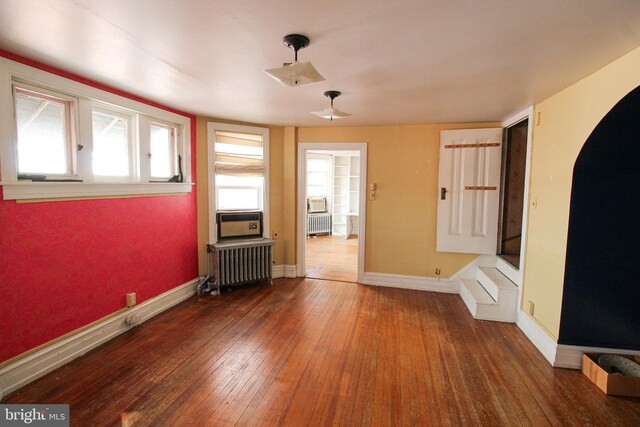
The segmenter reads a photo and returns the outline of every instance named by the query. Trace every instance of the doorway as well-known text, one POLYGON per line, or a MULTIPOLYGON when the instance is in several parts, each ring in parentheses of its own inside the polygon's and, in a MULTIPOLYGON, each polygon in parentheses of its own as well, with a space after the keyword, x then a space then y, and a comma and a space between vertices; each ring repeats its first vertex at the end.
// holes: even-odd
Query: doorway
POLYGON ((640 205, 638 162, 640 155, 638 110, 640 112, 640 85, 624 97, 611 109, 589 135, 574 164, 570 203, 563 294, 558 343, 565 345, 634 350, 640 350, 640 319, 638 311, 640 264, 633 259, 640 250, 640 228, 638 224, 640 205))
POLYGON ((525 193, 525 183, 529 127, 529 118, 520 121, 505 128, 504 135, 503 154, 502 187, 498 248, 498 255, 519 271, 521 258, 525 193))
POLYGON ((320 279, 349 282, 359 282, 363 274, 364 245, 366 158, 366 143, 301 143, 299 147, 298 166, 298 275, 320 279))
POLYGON ((359 200, 359 152, 351 151, 309 150, 307 154, 306 163, 307 188, 306 237, 305 246, 306 276, 312 278, 351 282, 357 282, 357 259, 358 237, 357 225, 359 214, 358 204, 359 200))

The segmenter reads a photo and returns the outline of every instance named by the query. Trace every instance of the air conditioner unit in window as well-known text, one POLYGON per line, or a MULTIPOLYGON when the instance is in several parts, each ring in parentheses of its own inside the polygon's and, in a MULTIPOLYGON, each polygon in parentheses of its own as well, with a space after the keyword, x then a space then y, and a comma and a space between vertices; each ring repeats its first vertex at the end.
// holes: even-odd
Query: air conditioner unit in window
POLYGON ((218 236, 218 240, 236 239, 259 238, 263 238, 263 213, 260 211, 218 211, 216 216, 218 236))
POLYGON ((307 197, 307 213, 323 213, 327 211, 326 197, 307 197))

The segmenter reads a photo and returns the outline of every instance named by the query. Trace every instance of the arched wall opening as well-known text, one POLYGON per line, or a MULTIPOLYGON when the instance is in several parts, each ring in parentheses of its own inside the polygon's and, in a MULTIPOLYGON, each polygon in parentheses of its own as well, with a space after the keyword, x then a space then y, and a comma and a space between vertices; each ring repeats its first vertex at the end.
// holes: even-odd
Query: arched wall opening
POLYGON ((617 103, 597 126, 586 141, 574 165, 570 211, 566 262, 559 339, 559 344, 640 350, 640 86, 617 103))

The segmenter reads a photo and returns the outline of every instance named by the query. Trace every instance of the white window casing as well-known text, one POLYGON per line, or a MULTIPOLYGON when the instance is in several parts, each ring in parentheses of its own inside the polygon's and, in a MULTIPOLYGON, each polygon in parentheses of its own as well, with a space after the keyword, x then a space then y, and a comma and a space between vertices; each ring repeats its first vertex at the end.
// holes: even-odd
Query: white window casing
POLYGON ((143 195, 187 193, 192 191, 191 172, 191 122, 189 117, 171 112, 9 60, 0 57, 0 176, 5 200, 52 198, 143 195), (74 166, 67 174, 47 174, 47 179, 70 178, 76 181, 56 181, 42 182, 18 179, 18 163, 16 118, 13 86, 38 93, 72 101, 73 105, 72 129, 74 146, 82 149, 72 151, 74 166), (94 153, 93 112, 101 112, 122 118, 126 124, 127 142, 129 157, 126 161, 128 172, 125 177, 121 170, 117 173, 100 175, 94 174, 92 153, 94 153), (150 176, 150 127, 154 123, 175 129, 175 147, 171 155, 177 159, 178 153, 182 160, 183 182, 158 182, 150 176))
MULTIPOLYGON (((216 213, 218 205, 219 190, 240 191, 247 193, 253 190, 258 190, 256 197, 259 209, 263 211, 264 237, 270 236, 269 197, 269 128, 209 122, 207 126, 209 209, 209 241, 214 244, 217 240, 216 229, 216 213), (256 136, 256 146, 261 141, 261 156, 249 149, 239 153, 232 149, 216 154, 216 131, 220 139, 228 137, 223 133, 245 134, 248 139, 246 146, 250 147, 254 145, 251 141, 252 137, 256 136), (222 186, 216 184, 216 174, 223 175, 232 179, 235 177, 239 178, 237 183, 226 183, 222 186), (257 185, 241 181, 250 181, 259 177, 263 179, 262 189, 258 189, 257 185)), ((239 135, 227 135, 231 138, 239 135)))

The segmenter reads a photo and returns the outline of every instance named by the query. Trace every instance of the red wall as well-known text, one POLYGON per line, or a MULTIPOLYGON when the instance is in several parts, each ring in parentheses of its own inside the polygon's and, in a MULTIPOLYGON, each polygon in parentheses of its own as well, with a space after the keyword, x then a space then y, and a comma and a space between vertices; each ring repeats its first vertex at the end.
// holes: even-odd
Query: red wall
MULTIPOLYGON (((19 203, 3 200, 0 188, 0 363, 125 307, 125 293, 136 292, 139 303, 198 277, 196 194, 195 188, 187 195, 35 203, 19 203)), ((114 93, 189 117, 191 121, 192 178, 196 176, 195 165, 196 124, 193 116, 34 62, 0 50, 1 56, 114 93)))

